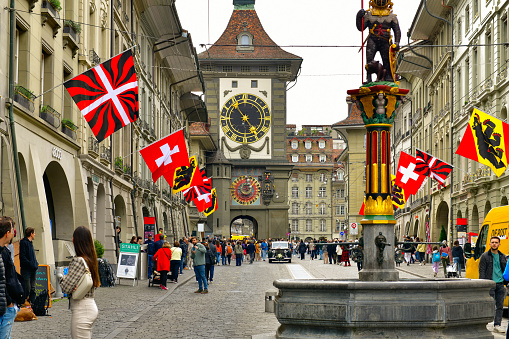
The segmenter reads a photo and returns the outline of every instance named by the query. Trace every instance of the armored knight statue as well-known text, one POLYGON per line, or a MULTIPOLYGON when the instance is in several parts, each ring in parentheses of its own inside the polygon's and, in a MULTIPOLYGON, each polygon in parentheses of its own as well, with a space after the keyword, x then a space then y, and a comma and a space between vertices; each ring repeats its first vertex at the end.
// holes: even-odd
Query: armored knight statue
POLYGON ((378 77, 376 81, 387 81, 396 82, 395 75, 395 55, 398 50, 401 37, 401 32, 397 16, 393 13, 392 8, 393 4, 391 0, 370 0, 370 9, 366 12, 363 8, 357 13, 356 24, 359 31, 364 31, 367 27, 370 33, 364 42, 366 45, 366 55, 367 83, 372 82, 372 73, 376 73, 378 77), (383 65, 373 59, 378 51, 381 56, 383 65), (394 33, 394 38, 391 36, 391 29, 394 33))

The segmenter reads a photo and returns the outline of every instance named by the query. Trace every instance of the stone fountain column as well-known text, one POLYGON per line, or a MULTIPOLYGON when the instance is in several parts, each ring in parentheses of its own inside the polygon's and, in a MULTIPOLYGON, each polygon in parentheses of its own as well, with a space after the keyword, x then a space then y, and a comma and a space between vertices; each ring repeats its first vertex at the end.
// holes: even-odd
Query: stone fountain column
POLYGON ((361 222, 363 227, 364 253, 363 269, 359 274, 359 280, 364 281, 396 281, 400 278, 398 272, 395 268, 394 255, 395 228, 396 221, 393 215, 393 207, 391 195, 391 165, 390 142, 390 131, 395 116, 395 112, 401 100, 410 91, 383 84, 370 84, 371 86, 348 91, 360 111, 367 130, 366 157, 366 191, 364 212, 365 217, 361 222))

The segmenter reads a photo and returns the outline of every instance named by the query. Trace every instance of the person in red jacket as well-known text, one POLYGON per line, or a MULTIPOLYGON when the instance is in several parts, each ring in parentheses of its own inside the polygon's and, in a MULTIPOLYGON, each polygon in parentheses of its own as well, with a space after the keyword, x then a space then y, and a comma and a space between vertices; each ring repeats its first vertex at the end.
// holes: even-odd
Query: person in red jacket
POLYGON ((157 270, 160 274, 161 283, 160 288, 167 291, 166 283, 167 285, 167 275, 170 270, 170 263, 172 254, 171 253, 170 244, 165 241, 162 247, 155 254, 153 258, 155 260, 157 260, 157 270))

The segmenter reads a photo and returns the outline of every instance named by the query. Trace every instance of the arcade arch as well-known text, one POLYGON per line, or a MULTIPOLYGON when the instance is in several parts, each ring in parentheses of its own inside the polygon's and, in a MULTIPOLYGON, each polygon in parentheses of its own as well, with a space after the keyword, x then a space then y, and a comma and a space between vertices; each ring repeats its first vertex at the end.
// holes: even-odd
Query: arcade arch
POLYGON ((246 215, 236 216, 231 222, 230 225, 230 235, 244 235, 252 237, 258 238, 258 222, 254 217, 246 215))
POLYGON ((479 218, 478 209, 476 205, 474 205, 472 211, 472 219, 470 223, 472 227, 471 226, 471 231, 477 233, 479 232, 479 218))
POLYGON ((66 175, 59 163, 52 160, 46 168, 43 175, 43 179, 52 235, 52 240, 64 240, 71 241, 74 229, 74 222, 73 207, 70 189, 66 175))
POLYGON ((432 238, 434 242, 439 241, 441 231, 442 227, 442 225, 447 233, 448 228, 449 214, 449 209, 448 204, 444 201, 442 201, 439 205, 437 211, 436 218, 436 222, 433 229, 432 238))

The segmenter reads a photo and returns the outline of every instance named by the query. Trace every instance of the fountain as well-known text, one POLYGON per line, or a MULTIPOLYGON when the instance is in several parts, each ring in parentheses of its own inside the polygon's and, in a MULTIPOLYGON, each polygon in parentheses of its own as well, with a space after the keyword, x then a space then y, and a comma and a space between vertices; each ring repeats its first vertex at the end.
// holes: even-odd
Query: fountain
POLYGON ((390 151, 390 132, 397 107, 409 90, 399 88, 395 73, 395 58, 401 34, 396 16, 392 12, 392 2, 388 0, 370 1, 370 11, 361 10, 357 15, 357 26, 359 30, 369 29, 370 34, 366 40, 367 80, 361 87, 348 92, 360 110, 367 130, 367 137, 365 217, 363 221, 364 255, 363 268, 359 273, 359 280, 276 280, 273 285, 279 290, 275 302, 275 314, 281 324, 276 334, 277 338, 470 338, 494 338, 485 326, 494 318, 494 301, 488 292, 495 282, 486 280, 450 279, 400 279, 394 260, 395 222, 391 194, 390 151), (381 53, 384 64, 374 61, 375 52, 381 53), (377 73, 377 82, 371 82, 371 73, 377 73), (395 35, 392 41, 391 28, 395 35))

